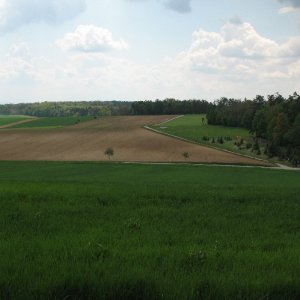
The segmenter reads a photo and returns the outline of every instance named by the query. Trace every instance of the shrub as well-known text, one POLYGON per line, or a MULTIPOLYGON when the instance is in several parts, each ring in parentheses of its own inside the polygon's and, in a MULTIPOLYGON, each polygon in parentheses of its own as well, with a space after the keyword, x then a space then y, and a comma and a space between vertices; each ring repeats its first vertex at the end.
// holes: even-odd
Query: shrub
POLYGON ((112 156, 114 155, 114 151, 113 148, 110 147, 106 149, 104 153, 107 157, 108 155, 109 161, 111 157, 112 156))

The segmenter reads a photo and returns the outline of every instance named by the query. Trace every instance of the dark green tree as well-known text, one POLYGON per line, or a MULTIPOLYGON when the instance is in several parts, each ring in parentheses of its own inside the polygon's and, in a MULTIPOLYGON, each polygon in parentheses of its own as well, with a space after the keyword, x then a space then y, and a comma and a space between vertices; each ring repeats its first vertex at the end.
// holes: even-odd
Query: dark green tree
POLYGON ((104 153, 109 159, 109 161, 114 154, 114 152, 113 148, 110 147, 106 149, 104 153))

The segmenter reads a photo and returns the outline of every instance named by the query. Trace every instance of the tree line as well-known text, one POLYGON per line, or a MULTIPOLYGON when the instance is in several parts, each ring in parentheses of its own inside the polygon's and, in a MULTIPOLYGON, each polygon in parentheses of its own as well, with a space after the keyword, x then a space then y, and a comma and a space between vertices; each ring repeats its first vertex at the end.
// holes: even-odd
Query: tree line
POLYGON ((178 100, 170 98, 169 99, 152 101, 147 100, 145 101, 138 101, 132 103, 132 115, 167 115, 172 114, 170 115, 179 114, 206 114, 209 108, 212 104, 205 100, 178 100))
POLYGON ((300 164, 300 97, 296 92, 286 98, 279 94, 270 95, 266 98, 259 96, 252 100, 245 99, 244 101, 234 99, 222 98, 214 102, 207 113, 208 123, 212 125, 219 125, 235 127, 242 127, 246 128, 258 139, 265 142, 265 154, 271 157, 277 156, 281 159, 285 159, 289 160, 295 165, 300 164))
POLYGON ((27 115, 39 117, 61 117, 78 115, 81 116, 94 116, 117 115, 141 115, 186 114, 203 114, 207 113, 208 109, 212 104, 204 100, 187 100, 165 99, 166 100, 128 102, 124 101, 97 101, 77 102, 73 101, 65 102, 46 102, 30 103, 8 104, 0 105, 0 114, 5 115, 27 115))
POLYGON ((0 114, 5 115, 27 115, 39 117, 53 117, 82 116, 92 116, 96 117, 100 116, 117 115, 122 115, 131 114, 131 103, 123 101, 110 101, 106 102, 102 101, 93 101, 83 102, 85 101, 77 102, 70 101, 68 102, 46 102, 30 103, 8 104, 0 105, 0 114))

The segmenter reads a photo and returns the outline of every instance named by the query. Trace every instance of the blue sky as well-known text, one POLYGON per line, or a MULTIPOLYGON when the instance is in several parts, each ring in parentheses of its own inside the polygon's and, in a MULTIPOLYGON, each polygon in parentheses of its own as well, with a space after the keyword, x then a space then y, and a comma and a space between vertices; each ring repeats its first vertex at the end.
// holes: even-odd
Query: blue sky
POLYGON ((43 101, 84 100, 140 100, 173 97, 179 99, 195 98, 213 100, 222 96, 242 98, 253 97, 258 94, 266 95, 277 92, 287 95, 300 90, 300 0, 255 0, 251 1, 233 0, 40 0, 0 0, 0 103, 43 101))

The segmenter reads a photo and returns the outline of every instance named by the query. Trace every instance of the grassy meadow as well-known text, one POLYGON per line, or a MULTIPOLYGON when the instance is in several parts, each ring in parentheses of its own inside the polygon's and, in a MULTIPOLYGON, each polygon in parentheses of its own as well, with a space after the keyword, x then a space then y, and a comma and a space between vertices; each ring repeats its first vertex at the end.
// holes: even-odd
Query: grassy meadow
POLYGON ((14 129, 21 128, 57 128, 67 126, 74 125, 80 122, 92 120, 93 118, 92 116, 88 116, 80 117, 72 116, 70 117, 48 117, 35 119, 29 122, 24 123, 12 126, 9 128, 16 128, 14 129))
POLYGON ((151 127, 163 133, 174 135, 180 137, 202 144, 213 147, 227 150, 241 154, 247 155, 263 159, 267 159, 267 157, 262 153, 258 155, 250 149, 246 149, 246 145, 247 141, 252 140, 249 133, 247 129, 241 128, 220 126, 214 125, 207 125, 206 115, 185 115, 185 116, 172 120, 172 121, 156 125, 151 127), (234 143, 239 140, 243 139, 244 143, 241 147, 237 147, 234 143), (222 144, 217 142, 218 137, 222 137, 225 142, 222 144), (231 139, 229 142, 224 139, 229 136, 231 139), (203 137, 207 137, 209 140, 204 140, 203 137), (214 137, 215 142, 213 143, 211 142, 214 137), (202 121, 204 117, 204 124, 202 121))
POLYGON ((162 128, 165 132, 193 140, 198 140, 204 136, 207 136, 211 138, 221 136, 230 136, 234 137, 239 136, 246 138, 249 136, 249 132, 245 128, 228 127, 222 126, 208 125, 207 122, 206 115, 185 115, 185 116, 177 118, 171 121, 157 125, 154 127, 162 128), (204 123, 202 123, 202 118, 204 118, 204 123))
POLYGON ((8 125, 12 123, 14 123, 20 121, 26 120, 30 118, 29 116, 15 115, 0 115, 0 126, 8 125))
POLYGON ((0 162, 0 271, 0 299, 273 299, 300 299, 300 239, 299 226, 300 204, 300 172, 255 168, 199 166, 193 165, 148 165, 91 163, 4 162, 0 162))

